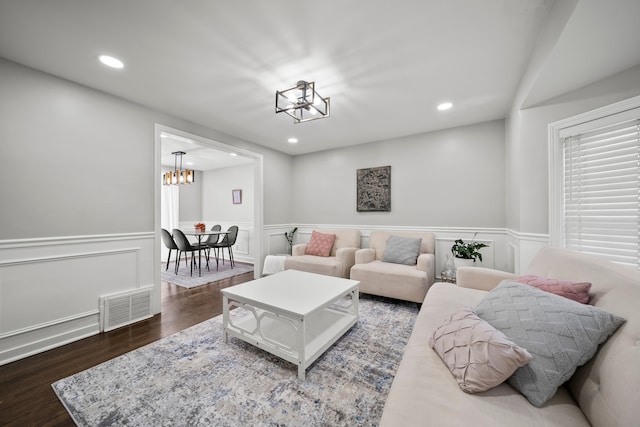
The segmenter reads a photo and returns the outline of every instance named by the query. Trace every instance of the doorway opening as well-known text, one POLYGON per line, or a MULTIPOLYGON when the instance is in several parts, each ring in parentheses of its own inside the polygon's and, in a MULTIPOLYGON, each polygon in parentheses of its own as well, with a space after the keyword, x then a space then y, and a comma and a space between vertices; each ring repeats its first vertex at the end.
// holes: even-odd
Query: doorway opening
MULTIPOLYGON (((168 252, 164 252, 160 230, 169 227, 177 228, 192 227, 194 222, 222 223, 235 225, 240 224, 242 238, 237 243, 239 250, 234 252, 240 259, 254 264, 254 277, 259 278, 262 267, 263 195, 263 158, 261 154, 242 149, 207 138, 160 124, 155 124, 155 175, 158 179, 155 188, 155 224, 156 236, 155 265, 160 266, 166 259, 168 252), (161 180, 163 173, 174 168, 174 162, 172 152, 181 151, 188 153, 183 156, 183 167, 195 170, 195 183, 178 186, 186 188, 176 191, 175 186, 163 186, 161 180), (169 219, 162 212, 168 208, 161 203, 171 191, 176 194, 182 193, 183 201, 175 201, 185 211, 183 216, 174 209, 169 219), (243 205, 233 198, 237 193, 230 190, 227 198, 227 185, 235 191, 237 186, 245 186, 242 196, 243 205), (163 187, 175 187, 172 191, 163 187)), ((156 273, 156 283, 160 283, 160 267, 156 273)), ((179 195, 174 197, 179 200, 179 195)))

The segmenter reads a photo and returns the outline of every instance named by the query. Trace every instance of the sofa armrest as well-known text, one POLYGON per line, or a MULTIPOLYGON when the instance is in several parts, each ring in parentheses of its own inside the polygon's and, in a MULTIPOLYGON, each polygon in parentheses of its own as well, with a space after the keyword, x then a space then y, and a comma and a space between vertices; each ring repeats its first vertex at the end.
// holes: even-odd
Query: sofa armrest
POLYGON ((416 268, 422 271, 429 273, 429 278, 435 278, 435 255, 430 253, 424 253, 418 256, 417 261, 416 268))
POLYGON ((342 263, 343 271, 343 277, 349 277, 349 273, 351 268, 355 263, 355 254, 358 248, 352 247, 344 247, 336 250, 336 259, 342 263))
POLYGON ((292 256, 298 256, 305 255, 306 247, 307 249, 307 245, 306 243, 304 244, 299 244, 293 245, 292 250, 292 256))
POLYGON ((358 249, 355 253, 355 264, 363 264, 368 263, 374 261, 375 257, 375 249, 369 248, 366 248, 362 249, 358 249))
POLYGON ((518 275, 511 273, 493 269, 481 267, 464 266, 457 269, 456 274, 456 282, 458 286, 463 287, 489 291, 498 285, 503 280, 516 278, 518 275))

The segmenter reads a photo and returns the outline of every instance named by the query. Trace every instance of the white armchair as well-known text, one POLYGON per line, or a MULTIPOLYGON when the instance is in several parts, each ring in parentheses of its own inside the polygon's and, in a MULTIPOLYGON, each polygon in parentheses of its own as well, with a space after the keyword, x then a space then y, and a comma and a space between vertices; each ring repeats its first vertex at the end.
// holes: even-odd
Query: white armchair
POLYGON ((389 232, 375 231, 371 233, 369 248, 357 250, 355 256, 355 264, 351 269, 350 278, 360 281, 360 292, 422 303, 429 288, 435 281, 435 236, 431 233, 389 232), (391 235, 402 237, 417 238, 421 240, 415 265, 408 265, 383 261, 388 239, 391 235))
POLYGON ((359 230, 316 230, 325 234, 335 234, 336 237, 328 257, 313 255, 306 255, 307 244, 298 244, 293 246, 292 251, 292 256, 285 258, 285 269, 292 269, 314 273, 322 274, 336 277, 349 278, 349 273, 351 268, 355 262, 355 252, 360 248, 361 242, 361 235, 359 230))

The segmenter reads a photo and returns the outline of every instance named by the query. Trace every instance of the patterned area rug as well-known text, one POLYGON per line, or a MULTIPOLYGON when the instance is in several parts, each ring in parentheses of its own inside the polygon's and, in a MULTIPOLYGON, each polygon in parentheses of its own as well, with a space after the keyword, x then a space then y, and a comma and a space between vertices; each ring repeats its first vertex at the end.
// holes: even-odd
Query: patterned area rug
POLYGON ((166 263, 162 262, 161 280, 186 288, 192 288, 245 273, 254 271, 253 265, 236 262, 234 269, 231 268, 228 259, 223 265, 221 260, 216 271, 215 260, 210 261, 210 270, 208 271, 205 266, 205 262, 203 257, 202 262, 202 272, 200 277, 196 268, 191 276, 189 265, 185 266, 184 259, 181 264, 177 276, 174 272, 174 263, 170 261, 168 270, 166 270, 166 263))
MULTIPOLYGON (((413 326, 418 309, 415 304, 362 295, 359 322, 319 358, 307 371, 305 381, 298 380, 296 366, 235 338, 230 338, 227 345, 222 340, 222 320, 219 316, 92 368, 54 383, 52 387, 78 426, 104 426, 121 425, 144 426, 370 426, 378 424, 388 392, 413 326)), ((234 316, 245 315, 240 308, 232 312, 234 316)))

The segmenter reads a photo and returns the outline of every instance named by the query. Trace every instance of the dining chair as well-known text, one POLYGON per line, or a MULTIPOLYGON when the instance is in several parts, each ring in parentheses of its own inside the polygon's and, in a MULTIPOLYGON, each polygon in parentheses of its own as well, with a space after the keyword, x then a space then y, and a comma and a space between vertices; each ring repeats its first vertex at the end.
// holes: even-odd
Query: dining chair
MULTIPOLYGON (((176 250, 177 255, 175 263, 178 263, 179 259, 179 254, 178 247, 175 242, 171 234, 168 230, 162 228, 162 239, 165 247, 169 249, 169 254, 167 260, 167 265, 165 270, 167 272, 172 250, 176 250)), ((174 268, 175 271, 175 265, 174 268)))
MULTIPOLYGON (((202 245, 205 249, 205 253, 208 260, 209 258, 210 252, 214 245, 220 241, 220 234, 216 235, 208 235, 205 240, 202 241, 202 245)), ((217 224, 212 226, 210 230, 213 231, 221 231, 221 224, 217 224)), ((215 254, 215 249, 214 252, 215 254)))
MULTIPOLYGON (((179 229, 173 229, 173 238, 177 246, 178 250, 178 261, 175 268, 175 273, 178 274, 179 264, 179 260, 182 253, 186 254, 185 255, 185 265, 187 265, 187 252, 191 252, 191 265, 190 272, 193 276, 193 268, 195 261, 195 253, 199 251, 199 247, 196 245, 192 245, 184 233, 179 229)), ((207 265, 208 268, 208 262, 207 265)))
MULTIPOLYGON (((230 261, 231 268, 233 268, 235 264, 232 247, 236 242, 237 237, 238 233, 238 226, 235 225, 228 228, 227 233, 221 241, 212 246, 214 251, 219 250, 222 252, 222 260, 224 265, 224 247, 228 250, 230 261)), ((217 251, 216 253, 216 259, 218 259, 217 251)))

